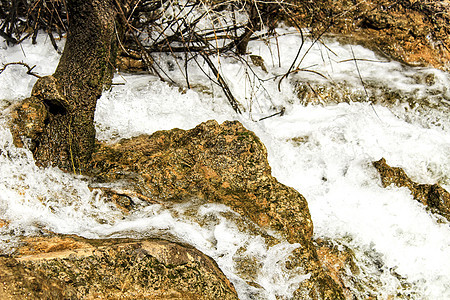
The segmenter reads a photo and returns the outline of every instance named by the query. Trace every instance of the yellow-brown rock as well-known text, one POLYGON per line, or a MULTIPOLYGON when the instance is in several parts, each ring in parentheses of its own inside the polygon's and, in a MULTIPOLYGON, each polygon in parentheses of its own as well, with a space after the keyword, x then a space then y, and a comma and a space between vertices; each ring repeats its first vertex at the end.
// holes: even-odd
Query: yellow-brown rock
POLYGON ((0 228, 5 226, 8 225, 9 222, 7 220, 1 219, 0 220, 0 228))
POLYGON ((190 130, 175 129, 123 140, 111 146, 101 145, 94 155, 91 170, 98 181, 109 182, 126 181, 128 189, 132 189, 142 195, 141 199, 151 199, 163 204, 168 203, 188 201, 194 198, 201 203, 212 202, 224 204, 238 213, 245 219, 257 224, 264 230, 275 230, 291 243, 300 243, 301 247, 295 250, 288 264, 290 268, 299 267, 311 275, 310 279, 303 281, 295 294, 295 299, 303 299, 308 296, 314 299, 342 299, 342 292, 335 282, 324 271, 311 240, 313 228, 307 203, 304 197, 295 190, 280 183, 271 175, 271 169, 268 163, 266 149, 257 136, 252 132, 246 129, 237 121, 227 121, 220 125, 215 121, 207 121, 190 130))
POLYGON ((107 181, 129 178, 131 174, 141 174, 144 184, 136 185, 143 193, 156 200, 182 201, 195 197, 208 201, 226 204, 239 213, 247 217, 260 226, 275 229, 283 233, 288 241, 293 243, 302 238, 311 239, 313 228, 306 199, 295 190, 279 183, 271 174, 271 170, 267 160, 267 151, 256 135, 246 129, 238 122, 225 121, 221 126, 215 121, 207 121, 188 131, 177 129, 157 132, 149 136, 145 135, 130 139, 123 140, 111 146, 104 145, 94 154, 93 165, 97 178, 107 181))
POLYGON ((359 43, 384 55, 409 64, 431 66, 445 70, 449 70, 450 66, 450 1, 446 0, 420 1, 414 1, 404 0, 400 1, 378 0, 359 1, 339 0, 323 0, 317 1, 310 0, 306 1, 292 1, 295 22, 300 26, 310 28, 315 36, 332 33, 339 34, 339 38, 344 42, 359 43))
POLYGON ((396 167, 390 167, 383 158, 378 161, 373 162, 374 166, 380 174, 383 187, 386 187, 392 184, 398 187, 405 187, 409 189, 415 199, 423 204, 436 213, 440 214, 450 221, 450 194, 443 188, 437 184, 419 184, 411 180, 404 171, 403 169, 396 167))
POLYGON ((0 299, 238 299, 235 289, 212 259, 192 247, 158 239, 138 240, 89 240, 78 237, 66 236, 28 238, 23 240, 23 246, 18 249, 15 257, 0 257, 0 279, 2 283, 0 290, 0 299))

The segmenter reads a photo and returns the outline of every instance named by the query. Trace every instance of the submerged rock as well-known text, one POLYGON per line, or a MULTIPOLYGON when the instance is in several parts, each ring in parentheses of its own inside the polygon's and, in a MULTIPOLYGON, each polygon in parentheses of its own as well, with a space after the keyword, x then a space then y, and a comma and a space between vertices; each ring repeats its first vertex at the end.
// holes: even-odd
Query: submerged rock
POLYGON ((450 221, 450 194, 443 188, 437 184, 420 184, 413 182, 401 168, 389 166, 384 158, 383 158, 378 161, 373 162, 374 166, 380 174, 383 187, 386 187, 392 184, 398 187, 405 187, 409 189, 415 199, 431 209, 431 211, 440 214, 450 221))
POLYGON ((0 277, 2 284, 0 291, 0 299, 196 299, 238 299, 235 289, 212 259, 192 247, 159 239, 139 240, 89 240, 78 237, 62 236, 64 237, 42 237, 25 239, 22 247, 18 249, 15 257, 0 257, 0 277))
POLYGON ((351 289, 359 283, 354 281, 356 280, 354 274, 358 274, 360 272, 354 261, 353 254, 350 249, 342 247, 337 247, 329 241, 319 239, 316 242, 318 255, 324 267, 333 279, 333 280, 339 284, 343 291, 346 299, 353 299, 354 292, 351 289))
POLYGON ((386 266, 381 258, 382 254, 376 252, 375 249, 366 249, 350 248, 341 241, 317 238, 315 241, 319 258, 323 263, 324 267, 333 279, 339 284, 343 291, 346 299, 350 300, 359 299, 416 299, 418 295, 414 291, 412 284, 405 278, 396 272, 394 268, 386 266), (386 288, 386 276, 397 279, 387 290, 386 288))
MULTIPOLYGON (((313 227, 307 203, 304 197, 295 190, 280 183, 271 175, 271 169, 268 163, 266 149, 257 136, 252 132, 246 129, 237 121, 231 122, 227 121, 220 125, 215 121, 207 121, 190 130, 175 129, 123 140, 111 146, 101 145, 94 155, 92 162, 92 174, 101 182, 126 182, 127 187, 142 195, 141 199, 149 199, 163 204, 194 200, 206 203, 211 202, 225 204, 246 219, 260 226, 263 230, 276 231, 284 239, 291 243, 298 243, 302 246, 294 250, 286 267, 290 269, 299 268, 311 276, 299 284, 299 288, 294 294, 297 299, 311 298, 316 299, 343 299, 342 291, 339 287, 323 269, 311 239, 313 231, 313 227)), ((278 243, 277 238, 272 237, 267 242, 272 245, 278 243)))

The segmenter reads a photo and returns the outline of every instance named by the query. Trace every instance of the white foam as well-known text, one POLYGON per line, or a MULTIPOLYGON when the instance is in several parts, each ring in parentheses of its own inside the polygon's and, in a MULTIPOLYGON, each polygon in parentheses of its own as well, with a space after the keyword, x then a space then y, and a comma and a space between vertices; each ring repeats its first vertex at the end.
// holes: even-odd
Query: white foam
MULTIPOLYGON (((414 299, 441 299, 450 297, 450 257, 450 231, 448 222, 441 223, 420 204, 413 200, 408 190, 391 187, 384 189, 371 162, 385 156, 389 165, 402 167, 414 180, 424 183, 440 182, 447 190, 450 186, 450 134, 447 120, 436 126, 430 123, 427 115, 419 111, 405 112, 403 107, 391 108, 363 103, 340 104, 333 106, 302 106, 295 96, 293 85, 296 80, 327 83, 323 78, 312 73, 300 72, 283 81, 278 92, 278 81, 269 78, 285 73, 298 48, 300 38, 290 34, 279 37, 282 67, 278 67, 274 42, 270 41, 272 52, 261 41, 250 44, 250 51, 263 57, 269 70, 267 74, 255 67, 254 74, 231 58, 220 58, 220 69, 245 111, 242 117, 235 114, 218 88, 212 87, 195 63, 189 65, 191 83, 205 92, 183 91, 149 76, 117 75, 113 81, 125 83, 104 93, 98 104, 96 123, 99 139, 109 141, 175 127, 187 129, 209 119, 238 119, 259 136, 268 149, 273 174, 282 182, 299 190, 308 201, 317 237, 331 238, 354 249, 361 267, 374 256, 381 262, 383 273, 367 268, 366 274, 382 282, 379 298, 395 295, 401 284, 391 269, 413 285, 409 288, 414 299), (278 111, 282 105, 287 108, 285 115, 258 122, 253 121, 278 111), (264 80, 265 90, 260 87, 256 75, 264 80)), ((296 284, 309 276, 300 270, 290 273, 284 267, 284 260, 296 246, 285 243, 268 248, 260 237, 250 229, 240 229, 230 211, 225 206, 188 204, 167 209, 157 205, 140 206, 128 216, 103 199, 98 191, 91 191, 84 180, 51 168, 43 170, 34 166, 30 152, 13 148, 4 113, 0 126, 1 168, 0 189, 1 217, 10 220, 13 233, 2 231, 2 243, 15 234, 31 234, 43 229, 89 237, 162 236, 178 239, 191 244, 213 257, 235 285, 242 299, 288 297, 295 289, 296 284), (257 261, 257 275, 242 274, 239 268, 240 262, 257 261)), ((438 70, 419 68, 407 68, 396 62, 371 62, 360 60, 358 64, 363 80, 379 87, 393 90, 431 102, 448 98, 449 75, 438 70), (435 74, 435 83, 430 86, 418 80, 430 73, 435 74)), ((332 80, 327 84, 345 83, 359 93, 362 89, 354 61, 338 62, 353 58, 352 49, 331 40, 326 44, 338 55, 330 54, 320 45, 313 46, 301 64, 322 73, 332 80)), ((8 88, 0 90, 0 99, 14 100, 28 96, 34 79, 15 67, 0 76, 0 83, 8 88)), ((50 54, 50 44, 24 44, 26 53, 41 52, 51 57, 41 75, 50 74, 56 65, 58 54, 50 54)), ((359 46, 352 46, 356 58, 378 61, 382 59, 370 51, 359 46)), ((14 61, 20 57, 20 48, 0 49, 1 62, 14 61)), ((184 78, 177 70, 167 71, 178 83, 184 82, 184 78)), ((430 107, 427 114, 432 115, 440 111, 430 107)), ((161 56, 161 64, 171 58, 161 56)), ((36 56, 30 65, 42 59, 36 56)))
POLYGON ((125 85, 115 86, 109 91, 104 94, 98 103, 96 112, 97 134, 98 139, 107 140, 135 136, 145 133, 151 133, 156 130, 166 130, 174 128, 188 129, 197 125, 199 120, 204 121, 211 119, 216 119, 223 122, 226 118, 220 111, 230 110, 224 103, 220 103, 219 107, 223 107, 218 113, 210 109, 210 99, 205 99, 191 90, 181 94, 179 87, 172 87, 152 76, 121 75, 115 77, 114 82, 125 85))
MULTIPOLYGON (((0 65, 15 62, 21 62, 26 63, 29 67, 34 67, 33 72, 40 76, 51 75, 55 70, 59 60, 60 54, 55 51, 49 39, 42 34, 37 36, 37 44, 33 45, 31 39, 27 39, 19 45, 12 47, 7 47, 6 43, 2 38, 0 41, 0 65)), ((6 69, 0 76, 0 85, 1 89, 0 96, 0 100, 6 100, 14 102, 29 96, 32 88, 38 77, 26 74, 28 68, 18 65, 9 65, 6 69)), ((57 41, 58 46, 62 48, 65 40, 57 41)))

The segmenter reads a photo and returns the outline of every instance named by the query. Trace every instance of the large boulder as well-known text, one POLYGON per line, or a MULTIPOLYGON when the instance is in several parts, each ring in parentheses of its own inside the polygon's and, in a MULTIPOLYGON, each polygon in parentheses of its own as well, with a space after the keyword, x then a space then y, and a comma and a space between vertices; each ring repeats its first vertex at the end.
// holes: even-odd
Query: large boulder
MULTIPOLYGON (((153 202, 168 203, 188 201, 194 198, 202 203, 213 202, 227 205, 245 219, 250 220, 264 230, 274 230, 290 243, 300 243, 301 247, 295 249, 286 267, 293 269, 298 267, 304 270, 305 274, 311 274, 310 278, 300 283, 295 295, 297 299, 311 298, 316 299, 342 299, 343 295, 339 287, 323 269, 311 239, 313 231, 313 227, 307 203, 304 197, 295 190, 280 183, 271 175, 271 169, 268 163, 266 149, 257 136, 252 132, 246 129, 237 121, 227 121, 220 125, 215 121, 207 121, 190 130, 175 129, 123 140, 113 145, 100 145, 93 157, 91 169, 94 177, 101 182, 126 182, 127 188, 140 195, 142 199, 153 202)), ((281 241, 273 237, 268 243, 275 244, 281 241)))
POLYGON ((271 175, 271 169, 267 160, 267 152, 265 147, 254 133, 244 128, 241 123, 225 121, 221 126, 215 121, 207 121, 190 130, 172 129, 121 141, 111 146, 102 145, 93 157, 93 169, 97 178, 104 181, 132 180, 134 184, 142 193, 155 200, 168 201, 183 201, 195 197, 206 201, 225 204, 262 227, 275 229, 283 233, 288 241, 293 243, 302 238, 311 239, 313 228, 307 203, 304 197, 295 190, 280 183, 271 175), (136 180, 134 176, 139 176, 142 180, 136 180))
POLYGON ((235 289, 212 259, 190 246, 158 239, 138 240, 91 240, 68 236, 56 236, 52 237, 24 238, 22 246, 18 248, 15 257, 0 257, 0 279, 2 283, 0 299, 238 299, 235 289))
POLYGON ((15 259, 10 257, 6 257, 0 256, 0 279, 1 283, 0 290, 0 299, 8 300, 23 299, 76 299, 76 294, 75 290, 69 287, 66 287, 62 281, 55 279, 46 277, 43 273, 36 270, 30 270, 26 268, 15 259))

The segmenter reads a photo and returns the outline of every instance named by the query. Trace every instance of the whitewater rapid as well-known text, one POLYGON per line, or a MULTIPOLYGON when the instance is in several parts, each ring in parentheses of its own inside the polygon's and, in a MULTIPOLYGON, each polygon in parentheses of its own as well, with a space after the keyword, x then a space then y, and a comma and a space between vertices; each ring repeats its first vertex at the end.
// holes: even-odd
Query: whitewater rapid
MULTIPOLYGON (((276 44, 272 41, 251 43, 248 50, 264 59, 268 73, 258 67, 249 68, 232 57, 223 57, 215 60, 231 89, 242 106, 243 115, 236 115, 218 88, 209 82, 196 64, 189 65, 192 90, 187 90, 180 70, 167 68, 167 72, 178 85, 166 83, 151 75, 116 74, 112 88, 104 93, 98 103, 95 119, 98 139, 109 142, 159 130, 175 128, 189 129, 206 120, 238 120, 259 136, 267 148, 273 175, 281 182, 295 188, 307 198, 314 225, 314 237, 333 241, 338 245, 353 249, 358 265, 365 275, 381 283, 373 291, 380 300, 398 294, 415 299, 450 299, 450 227, 448 222, 429 212, 415 200, 407 189, 394 187, 382 188, 380 179, 370 162, 385 157, 389 165, 402 167, 413 180, 422 183, 439 183, 450 191, 450 125, 448 113, 450 77, 448 73, 428 68, 412 68, 388 60, 361 46, 342 45, 332 38, 323 42, 334 52, 329 54, 323 45, 307 43, 302 53, 307 52, 300 66, 301 70, 278 83, 297 52, 300 39, 291 29, 279 29, 280 58, 274 56, 276 44), (331 105, 306 105, 298 96, 298 86, 306 82, 315 87, 345 88, 346 93, 368 96, 381 95, 380 90, 394 92, 403 95, 396 104, 338 101, 331 105), (285 114, 258 121, 264 117, 280 111, 284 106, 285 114), (412 97, 422 104, 411 108, 406 100, 412 97), (433 74, 433 85, 423 79, 433 74), (361 80, 366 84, 370 95, 366 95, 361 80), (355 57, 360 71, 356 71, 355 57)), ((7 126, 8 114, 13 104, 28 96, 36 79, 26 74, 22 66, 10 66, 0 77, 0 103, 2 110, 0 121, 0 218, 10 221, 9 225, 0 229, 0 249, 4 252, 13 251, 16 236, 39 234, 47 230, 67 234, 75 234, 90 238, 127 237, 167 237, 188 243, 214 258, 224 272, 235 285, 241 299, 273 299, 291 296, 298 282, 308 277, 300 270, 286 270, 284 263, 290 252, 299 245, 284 243, 269 248, 252 228, 238 226, 240 217, 223 205, 189 203, 168 208, 142 203, 129 215, 105 200, 99 190, 89 188, 87 178, 64 173, 54 168, 40 169, 35 166, 30 151, 15 148, 7 126), (242 273, 239 264, 242 260, 259 262, 254 275, 242 273)), ((60 57, 46 38, 41 36, 36 46, 27 41, 16 47, 7 47, 4 41, 0 42, 0 63, 22 61, 36 66, 35 71, 42 75, 52 74, 60 57)), ((161 65, 173 65, 176 58, 160 55, 161 65)), ((333 102, 318 98, 324 103, 333 102)))

